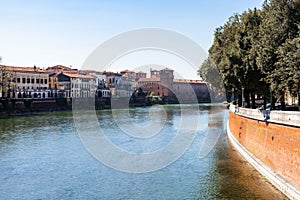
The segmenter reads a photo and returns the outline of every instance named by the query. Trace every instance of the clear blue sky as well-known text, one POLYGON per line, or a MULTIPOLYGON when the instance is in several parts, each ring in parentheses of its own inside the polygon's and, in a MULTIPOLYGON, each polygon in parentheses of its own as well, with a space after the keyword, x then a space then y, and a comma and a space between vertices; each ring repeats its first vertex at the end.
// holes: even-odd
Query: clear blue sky
POLYGON ((109 38, 122 32, 140 28, 151 27, 165 28, 179 32, 189 37, 199 44, 203 49, 208 50, 212 42, 215 28, 222 25, 233 13, 240 13, 250 8, 256 7, 260 8, 263 0, 249 0, 245 1, 235 0, 226 1, 222 0, 188 0, 184 1, 168 0, 151 0, 147 1, 135 0, 93 0, 77 1, 65 0, 67 1, 57 0, 46 1, 40 0, 18 0, 0 1, 0 55, 3 59, 2 64, 24 66, 31 66, 36 65, 40 67, 46 67, 60 64, 79 68, 87 57, 96 47, 109 38))

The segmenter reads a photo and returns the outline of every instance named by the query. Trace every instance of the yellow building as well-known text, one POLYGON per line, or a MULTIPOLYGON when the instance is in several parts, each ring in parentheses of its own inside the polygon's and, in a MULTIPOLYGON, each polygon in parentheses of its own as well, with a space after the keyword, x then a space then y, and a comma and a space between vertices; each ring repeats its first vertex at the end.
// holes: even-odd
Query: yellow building
POLYGON ((71 67, 67 67, 62 65, 54 65, 56 66, 49 67, 45 70, 48 72, 49 72, 49 89, 53 91, 57 91, 58 89, 58 77, 57 77, 61 72, 74 73, 78 74, 78 70, 76 69, 72 69, 71 67))

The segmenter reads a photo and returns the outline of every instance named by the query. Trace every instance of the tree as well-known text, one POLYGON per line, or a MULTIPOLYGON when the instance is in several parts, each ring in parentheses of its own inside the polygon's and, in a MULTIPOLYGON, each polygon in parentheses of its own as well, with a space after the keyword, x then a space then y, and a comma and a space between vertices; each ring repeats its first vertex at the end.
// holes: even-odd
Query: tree
POLYGON ((9 67, 4 66, 0 66, 0 74, 1 86, 0 91, 1 89, 1 97, 6 97, 10 98, 10 92, 13 82, 13 73, 12 71, 7 68, 9 67))
POLYGON ((241 64, 234 69, 235 73, 239 78, 240 84, 245 90, 245 98, 248 105, 250 105, 250 96, 251 94, 252 106, 254 109, 255 105, 255 94, 265 94, 267 86, 263 80, 263 76, 258 68, 256 60, 257 52, 257 44, 259 32, 259 27, 262 21, 262 15, 261 11, 254 8, 253 10, 249 9, 250 10, 244 12, 240 17, 240 22, 239 29, 237 33, 236 39, 238 43, 239 55, 241 60, 241 64))
MULTIPOLYGON (((262 20, 260 11, 256 9, 252 10, 247 10, 242 15, 236 14, 230 17, 228 21, 223 26, 216 29, 215 34, 214 42, 209 51, 210 57, 216 64, 218 69, 221 73, 223 82, 226 89, 227 93, 233 92, 239 94, 239 100, 241 100, 242 92, 242 88, 245 88, 246 98, 249 106, 250 104, 250 92, 252 97, 253 106, 255 106, 254 98, 256 93, 260 92, 265 90, 265 85, 263 81, 255 59, 256 55, 256 43, 258 35, 258 29, 262 20)), ((238 102, 241 106, 241 101, 238 102)))
POLYGON ((216 29, 214 36, 214 42, 210 49, 209 48, 209 53, 210 59, 214 62, 217 67, 222 79, 223 84, 227 94, 229 94, 233 91, 237 91, 238 88, 240 88, 238 77, 235 75, 233 70, 235 66, 239 65, 239 60, 237 55, 235 55, 236 51, 235 39, 235 35, 238 29, 239 19, 239 15, 235 15, 230 17, 228 21, 222 26, 216 29))
MULTIPOLYGON (((198 75, 206 82, 209 89, 211 100, 212 101, 219 101, 225 97, 223 94, 226 92, 224 86, 221 76, 221 75, 217 67, 211 58, 207 58, 202 64, 200 68, 198 70, 198 75)), ((227 101, 231 101, 230 100, 232 94, 231 93, 227 93, 226 96, 227 101)))
MULTIPOLYGON (((276 99, 281 101, 282 107, 284 110, 285 100, 284 98, 287 91, 293 95, 299 95, 299 64, 300 56, 299 47, 300 11, 300 0, 265 0, 261 9, 250 9, 240 14, 235 14, 229 18, 227 22, 222 26, 217 28, 214 34, 214 41, 209 50, 209 59, 204 62, 198 72, 201 77, 212 85, 215 84, 213 79, 209 80, 208 74, 212 71, 216 70, 214 64, 221 75, 222 80, 227 93, 233 92, 238 94, 240 101, 241 99, 242 87, 245 94, 245 100, 250 106, 250 95, 251 93, 252 104, 255 108, 255 94, 263 95, 266 103, 267 97, 272 94, 275 104, 276 99)), ((241 100, 238 104, 241 105, 241 100)))
MULTIPOLYGON (((201 66, 198 70, 198 74, 207 84, 210 90, 211 96, 212 97, 216 96, 219 93, 224 93, 224 87, 223 82, 221 78, 221 75, 216 65, 210 57, 203 62, 201 66)), ((228 96, 232 95, 230 94, 226 95, 228 96)))
POLYGON ((299 23, 299 17, 300 17, 298 9, 299 9, 299 1, 283 0, 272 0, 264 6, 265 12, 259 31, 259 41, 257 51, 258 52, 256 60, 259 68, 261 72, 265 77, 265 81, 270 85, 270 89, 273 94, 280 100, 284 107, 285 101, 284 97, 285 95, 285 88, 282 81, 281 81, 284 77, 279 74, 283 69, 280 69, 283 67, 279 61, 278 49, 289 39, 295 38, 297 34, 298 29, 297 24, 297 20, 299 23), (275 89, 274 85, 278 86, 275 89))
POLYGON ((280 47, 279 48, 277 52, 278 56, 278 60, 275 64, 275 68, 274 72, 271 76, 272 79, 275 80, 271 85, 271 89, 274 90, 289 91, 289 93, 293 96, 298 96, 298 105, 300 105, 300 31, 299 31, 298 35, 299 36, 293 39, 289 39, 280 47))

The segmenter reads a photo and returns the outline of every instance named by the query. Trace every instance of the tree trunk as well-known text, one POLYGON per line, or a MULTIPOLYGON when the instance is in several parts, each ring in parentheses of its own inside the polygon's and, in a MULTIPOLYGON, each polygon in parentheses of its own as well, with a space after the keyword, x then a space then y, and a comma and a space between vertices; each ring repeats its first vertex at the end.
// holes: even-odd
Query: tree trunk
POLYGON ((285 93, 283 92, 281 96, 281 102, 280 100, 281 106, 281 110, 285 111, 286 110, 285 101, 285 93))
POLYGON ((263 101, 264 111, 266 109, 267 101, 267 99, 265 95, 263 97, 263 101))
POLYGON ((251 97, 252 109, 255 109, 256 107, 255 97, 255 93, 253 92, 251 92, 251 97))
POLYGON ((300 111, 300 92, 298 92, 298 111, 300 111))
POLYGON ((242 95, 240 93, 238 96, 238 106, 241 107, 242 105, 242 95))
POLYGON ((245 103, 246 103, 245 107, 248 108, 250 107, 250 95, 249 90, 245 90, 244 94, 245 96, 245 103))
POLYGON ((274 108, 275 110, 275 104, 277 100, 276 100, 275 96, 272 95, 271 107, 273 111, 274 108))

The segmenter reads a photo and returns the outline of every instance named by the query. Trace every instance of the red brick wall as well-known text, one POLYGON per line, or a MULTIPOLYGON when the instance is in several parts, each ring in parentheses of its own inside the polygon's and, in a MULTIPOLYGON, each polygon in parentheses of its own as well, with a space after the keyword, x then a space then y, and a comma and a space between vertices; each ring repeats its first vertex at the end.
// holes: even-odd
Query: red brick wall
POLYGON ((275 124, 273 123, 267 123, 263 121, 255 120, 242 117, 230 112, 229 123, 229 127, 232 133, 237 140, 253 154, 271 168, 286 179, 288 181, 300 189, 300 128, 275 124))

